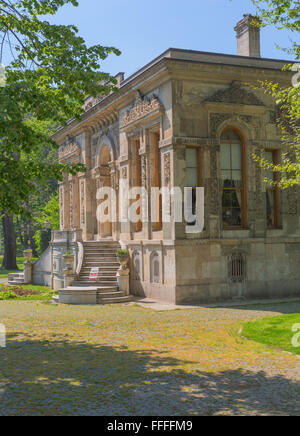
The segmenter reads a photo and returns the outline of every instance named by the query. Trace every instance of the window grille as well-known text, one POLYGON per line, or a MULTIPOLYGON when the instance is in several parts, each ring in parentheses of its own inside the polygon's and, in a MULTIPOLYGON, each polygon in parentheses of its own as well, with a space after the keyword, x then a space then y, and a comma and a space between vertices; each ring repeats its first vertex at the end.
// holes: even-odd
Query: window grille
POLYGON ((233 283, 240 283, 245 281, 246 279, 246 261, 245 256, 241 253, 235 253, 229 257, 228 261, 228 265, 229 281, 233 283))

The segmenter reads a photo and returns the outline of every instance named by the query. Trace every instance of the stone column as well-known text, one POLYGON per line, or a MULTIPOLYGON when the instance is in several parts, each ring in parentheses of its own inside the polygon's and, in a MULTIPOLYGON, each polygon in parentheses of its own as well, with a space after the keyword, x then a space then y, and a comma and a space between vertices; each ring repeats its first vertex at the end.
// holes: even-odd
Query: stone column
POLYGON ((70 230, 70 189, 69 185, 68 176, 66 175, 65 174, 63 183, 61 184, 59 188, 60 204, 60 230, 70 230))
POLYGON ((220 182, 219 161, 220 157, 220 146, 215 143, 210 146, 208 154, 209 154, 209 176, 206 180, 206 185, 205 187, 207 191, 204 198, 209 199, 209 208, 208 227, 209 235, 211 239, 219 239, 221 235, 222 199, 221 197, 220 182))
POLYGON ((84 221, 83 234, 84 240, 92 240, 94 235, 93 228, 92 209, 93 211, 92 204, 92 191, 91 168, 91 134, 89 129, 86 129, 85 134, 85 144, 84 161, 86 168, 86 172, 83 179, 84 181, 84 221))
POLYGON ((72 183, 72 196, 73 202, 72 200, 73 206, 73 228, 75 229, 79 229, 80 227, 80 208, 79 189, 79 181, 78 176, 73 176, 72 183))
POLYGON ((118 220, 119 212, 119 203, 118 205, 119 197, 119 174, 118 169, 115 162, 111 162, 110 164, 111 176, 111 187, 116 198, 112 198, 112 235, 114 240, 119 240, 119 224, 118 220))
POLYGON ((150 195, 149 188, 150 190, 149 177, 149 158, 147 150, 147 146, 141 150, 140 154, 141 158, 141 188, 143 188, 141 199, 141 216, 144 221, 142 223, 142 227, 143 239, 150 239, 151 229, 150 230, 149 207, 149 203, 150 195), (148 194, 144 196, 144 190, 148 194))
MULTIPOLYGON (((170 151, 163 153, 162 157, 163 161, 164 185, 165 186, 173 187, 173 180, 176 180, 176 186, 181 188, 182 193, 182 222, 174 222, 174 239, 184 239, 186 236, 186 225, 184 217, 184 189, 186 185, 186 166, 185 145, 175 145, 172 152, 170 151), (171 152, 173 156, 173 164, 174 176, 172 180, 169 180, 169 175, 171 178, 171 152)), ((173 219, 175 211, 173 203, 172 217, 173 219)), ((165 229, 166 225, 164 225, 164 239, 165 237, 165 229)))

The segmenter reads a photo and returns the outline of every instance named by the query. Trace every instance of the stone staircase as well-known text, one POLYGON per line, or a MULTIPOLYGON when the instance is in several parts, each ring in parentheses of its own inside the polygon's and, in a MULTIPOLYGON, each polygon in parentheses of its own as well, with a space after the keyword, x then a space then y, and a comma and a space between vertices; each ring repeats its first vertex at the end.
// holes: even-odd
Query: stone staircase
POLYGON ((17 286, 20 285, 25 284, 24 275, 24 273, 12 273, 8 274, 8 283, 9 285, 13 285, 17 286))
POLYGON ((81 271, 77 280, 73 282, 70 287, 61 291, 68 292, 79 293, 81 289, 80 298, 84 298, 84 292, 96 292, 95 298, 97 304, 105 304, 124 303, 132 301, 132 296, 118 290, 117 273, 120 266, 116 255, 116 251, 121 248, 118 242, 110 240, 105 240, 101 241, 89 241, 83 243, 84 249, 84 256, 81 271), (90 272, 93 267, 99 267, 99 276, 97 280, 90 280, 90 272))
POLYGON ((78 281, 74 283, 84 285, 93 283, 93 286, 98 285, 96 286, 106 287, 117 286, 117 272, 120 266, 116 255, 116 251, 121 248, 119 242, 111 241, 98 242, 91 241, 87 242, 84 242, 84 258, 82 267, 78 281), (93 267, 99 267, 99 277, 96 282, 89 280, 90 272, 93 267))

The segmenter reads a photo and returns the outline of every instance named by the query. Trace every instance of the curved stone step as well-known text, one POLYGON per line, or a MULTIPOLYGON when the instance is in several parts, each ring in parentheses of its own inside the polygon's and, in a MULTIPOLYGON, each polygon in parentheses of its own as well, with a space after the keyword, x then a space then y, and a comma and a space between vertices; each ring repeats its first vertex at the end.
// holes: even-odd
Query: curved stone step
POLYGON ((129 296, 120 297, 110 298, 98 298, 97 296, 97 304, 120 304, 130 302, 133 300, 133 296, 129 295, 129 296))

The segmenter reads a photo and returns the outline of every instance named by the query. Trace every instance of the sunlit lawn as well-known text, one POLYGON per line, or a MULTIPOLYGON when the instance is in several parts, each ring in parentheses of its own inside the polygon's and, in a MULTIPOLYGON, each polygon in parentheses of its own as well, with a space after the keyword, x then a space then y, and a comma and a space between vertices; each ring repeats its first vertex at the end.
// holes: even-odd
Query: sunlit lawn
POLYGON ((0 349, 0 415, 142 415, 255 414, 287 413, 298 409, 294 396, 299 399, 300 384, 283 376, 276 375, 275 371, 287 370, 298 364, 295 358, 252 341, 248 341, 238 334, 240 327, 247 321, 277 314, 265 311, 218 309, 198 309, 158 312, 135 305, 87 306, 66 306, 45 302, 23 301, 0 301, 0 322, 6 326, 7 336, 7 347, 0 349), (281 394, 280 398, 271 395, 279 390, 281 394), (272 372, 267 374, 270 365, 272 372))
POLYGON ((260 319, 254 322, 247 323, 243 329, 243 335, 248 338, 261 343, 300 355, 300 347, 295 348, 292 344, 292 339, 300 330, 300 314, 285 315, 271 318, 260 319), (298 323, 298 329, 292 330, 292 328, 298 323))

